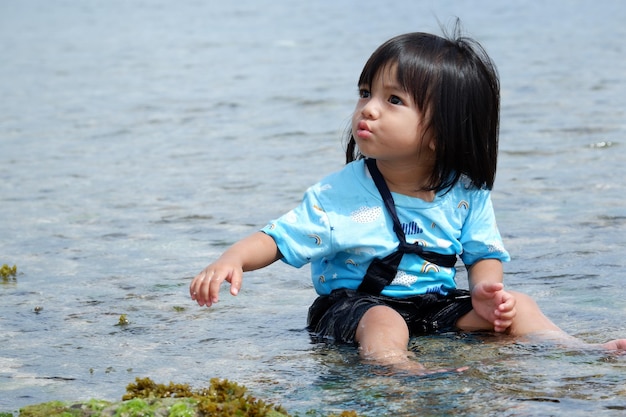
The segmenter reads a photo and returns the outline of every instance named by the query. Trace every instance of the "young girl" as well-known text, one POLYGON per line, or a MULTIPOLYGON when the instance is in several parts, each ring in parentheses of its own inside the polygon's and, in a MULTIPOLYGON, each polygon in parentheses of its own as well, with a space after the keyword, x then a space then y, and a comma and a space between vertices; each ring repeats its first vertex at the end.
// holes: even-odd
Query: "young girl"
MULTIPOLYGON (((479 43, 457 34, 452 39, 424 33, 410 33, 393 38, 379 47, 367 61, 358 81, 359 93, 346 154, 347 166, 307 190, 301 204, 256 233, 236 243, 195 277, 190 286, 191 299, 207 307, 217 302, 221 283, 229 281, 231 295, 237 295, 242 284, 242 273, 267 266, 280 259, 296 268, 311 262, 312 281, 319 296, 309 310, 308 328, 317 339, 358 345, 361 358, 381 365, 426 372, 406 348, 411 336, 454 330, 469 331, 488 330, 517 336, 535 334, 573 340, 542 314, 535 302, 523 294, 504 290, 502 262, 510 260, 497 228, 490 196, 496 172, 499 119, 499 82, 495 67, 479 43), (469 291, 456 289, 455 276, 457 255, 468 269, 469 291)), ((626 340, 616 340, 601 346, 608 349, 626 349, 626 340)))

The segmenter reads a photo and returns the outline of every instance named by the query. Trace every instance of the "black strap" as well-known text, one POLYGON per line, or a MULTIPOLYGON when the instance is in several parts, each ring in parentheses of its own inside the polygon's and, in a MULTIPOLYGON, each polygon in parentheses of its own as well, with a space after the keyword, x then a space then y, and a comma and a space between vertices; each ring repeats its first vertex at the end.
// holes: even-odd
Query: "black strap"
POLYGON ((383 259, 375 259, 369 267, 363 280, 358 289, 360 291, 372 294, 379 294, 385 286, 390 284, 395 277, 399 263, 405 253, 415 254, 427 261, 438 265, 451 268, 456 264, 456 255, 447 255, 425 250, 422 246, 416 243, 411 244, 407 243, 403 228, 397 215, 394 201, 390 191, 385 181, 376 164, 375 159, 366 159, 365 162, 369 170, 373 180, 384 202, 386 208, 393 220, 393 229, 397 236, 400 242, 397 250, 383 259))
POLYGON ((368 293, 368 294, 379 295, 385 287, 392 282, 396 275, 399 264, 404 254, 399 251, 395 251, 383 259, 378 258, 374 259, 368 268, 362 281, 357 290, 358 291, 368 293))

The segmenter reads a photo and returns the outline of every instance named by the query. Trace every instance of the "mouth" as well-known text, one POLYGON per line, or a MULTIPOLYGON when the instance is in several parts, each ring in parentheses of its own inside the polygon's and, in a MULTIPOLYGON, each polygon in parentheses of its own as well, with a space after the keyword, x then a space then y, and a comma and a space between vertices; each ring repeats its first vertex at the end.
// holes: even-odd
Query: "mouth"
POLYGON ((365 121, 361 120, 357 124, 355 131, 355 136, 356 136, 362 139, 367 139, 367 138, 371 137, 372 133, 368 125, 365 121))

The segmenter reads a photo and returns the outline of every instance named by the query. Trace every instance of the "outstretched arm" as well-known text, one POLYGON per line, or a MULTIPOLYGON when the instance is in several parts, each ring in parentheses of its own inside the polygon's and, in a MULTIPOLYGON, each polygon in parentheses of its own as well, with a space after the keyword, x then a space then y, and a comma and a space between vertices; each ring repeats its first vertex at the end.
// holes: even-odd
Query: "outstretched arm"
POLYGON ((264 232, 257 232, 232 245, 213 263, 209 265, 194 278, 190 285, 190 296, 200 305, 209 307, 214 303, 218 302, 220 286, 225 280, 231 284, 230 293, 236 296, 241 287, 243 272, 259 269, 269 265, 282 257, 274 240, 264 232))
POLYGON ((501 262, 495 259, 485 259, 477 262, 469 268, 468 272, 469 286, 471 292, 472 304, 475 311, 479 316, 492 324, 496 332, 504 332, 510 327, 516 314, 515 304, 516 300, 511 294, 504 290, 503 279, 503 270, 501 262))

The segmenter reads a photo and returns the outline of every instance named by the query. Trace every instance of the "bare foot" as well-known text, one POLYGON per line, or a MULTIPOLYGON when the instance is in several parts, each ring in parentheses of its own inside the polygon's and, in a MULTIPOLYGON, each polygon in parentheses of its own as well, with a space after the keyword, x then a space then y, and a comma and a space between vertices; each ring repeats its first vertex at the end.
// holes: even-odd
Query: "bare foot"
POLYGON ((438 374, 445 373, 460 373, 465 371, 469 369, 469 367, 451 368, 429 369, 420 364, 414 361, 413 364, 409 363, 397 364, 392 366, 393 373, 402 375, 419 376, 425 376, 438 374))
POLYGON ((536 342, 536 341, 553 343, 557 346, 564 348, 568 348, 585 350, 592 349, 592 350, 599 349, 615 351, 626 351, 626 339, 618 339, 612 340, 603 344, 593 343, 588 343, 582 340, 569 335, 561 331, 544 331, 526 335, 524 337, 527 341, 536 342))
POLYGON ((600 345, 601 347, 606 349, 609 350, 626 350, 626 339, 616 339, 600 345))
POLYGON ((365 359, 364 363, 384 368, 383 373, 387 375, 399 375, 422 376, 432 375, 442 373, 458 373, 466 371, 470 367, 431 369, 427 368, 422 364, 413 358, 413 355, 406 355, 399 356, 387 356, 383 358, 371 359, 365 359))

